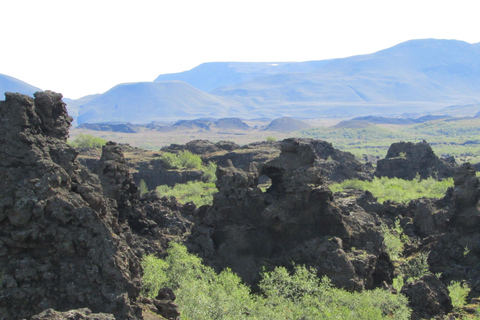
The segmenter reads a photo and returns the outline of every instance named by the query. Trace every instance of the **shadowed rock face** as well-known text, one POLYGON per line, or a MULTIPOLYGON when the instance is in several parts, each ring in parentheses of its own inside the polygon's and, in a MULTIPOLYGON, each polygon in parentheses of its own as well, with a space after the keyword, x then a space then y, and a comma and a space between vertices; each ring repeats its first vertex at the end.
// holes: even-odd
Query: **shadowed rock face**
POLYGON ((406 284, 402 289, 401 293, 406 295, 409 299, 410 305, 414 311, 412 319, 422 319, 429 318, 433 315, 439 316, 449 313, 453 308, 451 298, 449 297, 447 288, 435 275, 426 275, 416 281, 406 284))
POLYGON ((141 247, 135 246, 128 222, 149 221, 136 215, 138 198, 134 186, 122 168, 114 164, 121 161, 121 156, 106 153, 104 162, 115 167, 103 171, 102 182, 112 183, 110 187, 103 186, 97 177, 77 162, 75 150, 66 144, 71 119, 67 114, 61 95, 47 91, 35 93, 35 99, 18 94, 6 93, 6 100, 0 103, 0 266, 2 276, 0 280, 0 313, 4 319, 17 319, 28 318, 50 308, 62 311, 87 307, 93 312, 112 314, 118 319, 141 318, 142 310, 136 300, 140 290, 141 265, 131 248, 141 247), (108 174, 116 170, 118 175, 108 174))
POLYGON ((251 170, 244 170, 234 167, 231 161, 217 169, 217 185, 219 192, 215 197, 213 206, 205 213, 202 220, 195 228, 191 243, 192 247, 216 267, 230 267, 249 283, 254 283, 259 280, 259 272, 263 266, 289 265, 292 261, 316 267, 320 275, 328 275, 335 284, 351 290, 373 287, 385 280, 391 279, 393 267, 388 258, 382 251, 382 236, 378 227, 376 214, 368 214, 359 206, 354 203, 335 202, 331 191, 323 185, 323 170, 319 164, 322 142, 300 139, 286 139, 280 143, 281 154, 260 167, 250 166, 251 170), (258 178, 262 175, 268 176, 273 184, 264 193, 258 186, 258 178))
POLYGON ((0 104, 0 117, 2 124, 0 132, 0 265, 4 275, 4 284, 1 288, 0 310, 11 319, 28 317, 47 308, 62 310, 88 305, 92 310, 112 313, 121 318, 132 317, 138 312, 133 299, 138 294, 140 271, 139 261, 127 246, 116 217, 109 204, 102 195, 101 187, 97 178, 76 162, 76 151, 66 144, 71 119, 67 114, 60 95, 52 92, 37 92, 34 99, 16 94, 6 94, 6 100, 0 104))
POLYGON ((377 168, 375 172, 375 176, 380 177, 399 178, 407 180, 411 180, 415 178, 417 174, 423 179, 430 177, 440 179, 452 177, 457 167, 454 161, 448 161, 438 158, 434 153, 430 145, 425 141, 419 143, 405 142, 393 143, 390 147, 385 158, 377 161, 377 168))

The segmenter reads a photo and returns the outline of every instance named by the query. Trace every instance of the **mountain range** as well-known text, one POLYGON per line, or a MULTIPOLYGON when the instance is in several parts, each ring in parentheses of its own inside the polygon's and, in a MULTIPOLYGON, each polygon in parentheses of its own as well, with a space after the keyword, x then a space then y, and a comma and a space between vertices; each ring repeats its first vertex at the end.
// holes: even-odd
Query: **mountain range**
MULTIPOLYGON (((85 97, 78 100, 66 100, 71 114, 76 118, 78 123, 116 121, 138 123, 182 119, 236 117, 247 119, 263 117, 276 118, 280 117, 313 118, 336 116, 352 117, 369 115, 386 116, 407 114, 420 116, 424 114, 473 115, 479 111, 480 97, 480 43, 472 44, 456 40, 423 39, 408 41, 375 53, 338 59, 302 62, 217 62, 205 63, 185 72, 160 75, 152 82, 130 83, 120 84, 102 94, 85 97)), ((4 89, 0 81, 0 90, 4 89)))

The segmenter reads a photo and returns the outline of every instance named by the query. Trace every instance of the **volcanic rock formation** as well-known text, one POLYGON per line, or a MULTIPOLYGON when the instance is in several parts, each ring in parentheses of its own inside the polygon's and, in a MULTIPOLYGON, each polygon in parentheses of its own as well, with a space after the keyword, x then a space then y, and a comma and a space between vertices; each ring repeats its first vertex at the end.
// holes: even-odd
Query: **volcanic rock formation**
POLYGON ((217 187, 219 191, 215 196, 213 206, 205 212, 200 212, 200 221, 194 228, 193 236, 190 242, 191 247, 217 268, 230 267, 242 277, 244 281, 252 284, 259 280, 259 273, 262 267, 267 266, 288 265, 292 262, 317 267, 319 275, 328 275, 335 284, 351 290, 356 289, 371 288, 386 280, 391 280, 393 267, 382 247, 382 235, 378 226, 379 221, 375 214, 369 214, 353 202, 347 203, 334 202, 332 193, 324 184, 324 172, 318 162, 322 160, 323 153, 330 145, 321 141, 298 139, 286 139, 280 143, 281 155, 260 166, 251 165, 249 170, 234 167, 233 160, 227 161, 228 166, 219 166, 217 170, 217 187), (263 174, 271 179, 271 185, 264 193, 258 186, 258 180, 263 174))
POLYGON ((142 318, 142 304, 137 301, 140 289, 141 268, 138 257, 131 248, 131 234, 129 226, 125 221, 134 220, 135 214, 129 194, 135 193, 124 172, 114 177, 109 176, 107 158, 102 178, 103 183, 109 177, 117 183, 107 188, 99 179, 76 161, 77 152, 66 143, 71 120, 67 113, 61 95, 48 91, 35 93, 35 99, 18 94, 6 93, 6 100, 0 104, 0 268, 2 275, 0 279, 0 313, 3 319, 24 319, 49 308, 62 311, 87 307, 93 312, 113 314, 117 319, 142 318))
POLYGON ((453 157, 448 159, 439 159, 434 153, 430 145, 425 140, 421 143, 403 142, 393 143, 390 147, 385 158, 377 161, 377 168, 374 176, 381 177, 385 176, 391 178, 395 177, 407 180, 411 180, 415 178, 417 174, 423 179, 430 177, 440 179, 452 177, 457 166, 453 157))

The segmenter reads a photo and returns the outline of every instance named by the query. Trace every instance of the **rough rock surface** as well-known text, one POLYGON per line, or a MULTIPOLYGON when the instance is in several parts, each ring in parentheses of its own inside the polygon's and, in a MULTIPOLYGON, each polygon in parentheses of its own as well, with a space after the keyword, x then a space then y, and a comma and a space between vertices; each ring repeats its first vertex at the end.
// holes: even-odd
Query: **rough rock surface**
POLYGON ((0 104, 0 268, 2 275, 0 282, 0 313, 4 319, 20 319, 30 317, 48 308, 62 311, 87 307, 95 313, 113 314, 117 319, 141 318, 142 310, 137 301, 140 288, 141 267, 138 258, 129 245, 129 225, 123 222, 116 210, 119 206, 117 200, 126 207, 127 200, 113 188, 104 190, 112 198, 104 197, 100 179, 76 161, 77 152, 66 144, 71 119, 67 114, 61 95, 48 91, 35 93, 35 99, 17 94, 6 93, 6 100, 0 104))
POLYGON ((316 267, 320 275, 328 275, 334 283, 350 290, 375 287, 383 281, 391 280, 393 267, 382 247, 382 234, 377 226, 379 222, 375 214, 368 214, 359 206, 352 202, 336 203, 331 192, 323 183, 322 167, 318 163, 327 144, 318 141, 298 139, 288 139, 280 142, 281 154, 260 167, 250 166, 250 171, 246 171, 234 166, 232 161, 227 162, 228 166, 219 166, 217 170, 217 185, 219 192, 215 196, 213 206, 199 216, 200 222, 195 226, 190 246, 217 268, 230 267, 241 276, 245 282, 256 283, 262 266, 289 265, 292 261, 316 267), (269 176, 272 183, 269 189, 264 192, 258 187, 258 178, 263 175, 269 176))
POLYGON ((102 155, 99 162, 91 171, 100 177, 103 195, 110 200, 111 206, 117 214, 118 222, 128 224, 129 229, 124 230, 130 247, 135 249, 136 255, 140 258, 145 254, 162 253, 167 246, 172 236, 176 236, 180 239, 182 234, 186 233, 191 227, 192 223, 183 216, 192 215, 195 208, 190 206, 182 206, 175 199, 159 198, 155 191, 141 196, 127 165, 121 146, 113 142, 108 142, 102 149, 102 155))
POLYGON ((191 153, 199 155, 204 155, 202 154, 217 152, 222 150, 226 150, 231 151, 241 147, 233 142, 226 141, 222 141, 215 143, 208 140, 194 140, 189 142, 184 145, 173 144, 167 147, 162 148, 161 150, 167 152, 176 152, 184 150, 190 151, 191 153))
POLYGON ((59 312, 52 309, 48 309, 32 317, 31 316, 31 320, 115 320, 115 318, 112 314, 98 313, 92 313, 91 309, 85 308, 81 309, 71 310, 64 312, 59 312))
POLYGON ((444 315, 452 311, 453 307, 446 287, 435 275, 425 275, 416 281, 407 284, 402 288, 401 293, 406 295, 409 299, 411 308, 414 312, 412 316, 412 320, 421 319, 430 319, 430 318, 444 315))
POLYGON ((385 176, 391 178, 395 177, 407 180, 413 180, 417 174, 423 179, 430 177, 440 179, 452 177, 457 166, 452 159, 447 160, 438 158, 434 153, 430 145, 425 141, 420 143, 404 142, 393 143, 390 147, 385 158, 377 161, 377 167, 374 176, 381 177, 385 176))

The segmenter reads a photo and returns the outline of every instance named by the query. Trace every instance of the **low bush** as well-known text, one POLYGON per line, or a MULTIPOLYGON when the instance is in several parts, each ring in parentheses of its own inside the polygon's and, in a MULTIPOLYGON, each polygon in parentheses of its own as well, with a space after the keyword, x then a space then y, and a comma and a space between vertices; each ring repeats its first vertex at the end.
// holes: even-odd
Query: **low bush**
POLYGON ((349 292, 333 287, 327 277, 320 279, 316 276, 316 270, 302 266, 296 266, 292 274, 282 267, 278 267, 270 272, 263 272, 258 293, 251 293, 250 288, 241 282, 240 278, 228 268, 217 275, 210 267, 203 266, 200 258, 187 252, 186 248, 179 244, 171 243, 166 258, 162 260, 149 256, 145 257, 142 263, 144 269, 143 284, 143 294, 154 297, 159 289, 165 286, 172 288, 176 295, 182 318, 199 320, 206 319, 313 319, 344 319, 355 318, 359 320, 384 319, 409 319, 410 315, 407 298, 401 294, 393 294, 381 289, 359 292, 349 292))
POLYGON ((176 184, 173 188, 166 185, 158 186, 156 190, 159 196, 175 197, 180 203, 184 204, 188 202, 192 202, 198 207, 205 205, 211 205, 213 200, 213 194, 217 192, 217 189, 214 183, 211 182, 207 183, 200 181, 190 181, 185 184, 176 184))
POLYGON ((466 303, 466 299, 470 291, 470 289, 468 285, 464 283, 463 284, 457 281, 452 281, 448 287, 449 295, 452 301, 452 304, 455 310, 463 307, 466 303))
POLYGON ((181 151, 177 154, 167 152, 162 155, 161 159, 165 166, 169 169, 200 169, 202 165, 202 161, 200 156, 191 153, 191 152, 184 150, 186 151, 181 151))
POLYGON ((444 196, 447 189, 453 186, 453 179, 451 178, 440 181, 431 178, 420 180, 419 178, 412 180, 405 180, 397 178, 376 177, 371 181, 364 181, 357 179, 346 180, 340 183, 334 183, 329 186, 332 192, 342 191, 348 189, 369 190, 378 200, 381 203, 387 200, 395 201, 401 203, 408 203, 409 201, 423 197, 432 198, 439 198, 444 196))
POLYGON ((101 138, 97 137, 87 134, 79 134, 73 141, 69 142, 70 145, 77 148, 99 148, 106 144, 107 142, 106 140, 101 138))

